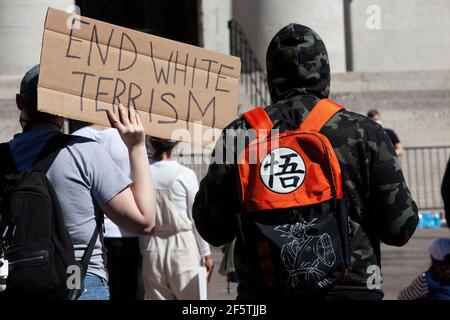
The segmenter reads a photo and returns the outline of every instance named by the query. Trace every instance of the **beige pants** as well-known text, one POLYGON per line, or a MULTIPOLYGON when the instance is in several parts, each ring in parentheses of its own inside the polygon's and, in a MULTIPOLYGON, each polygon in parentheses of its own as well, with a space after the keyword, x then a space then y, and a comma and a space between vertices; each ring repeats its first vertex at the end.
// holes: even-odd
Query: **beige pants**
POLYGON ((198 274, 201 260, 193 231, 189 230, 175 233, 160 234, 151 236, 145 250, 142 250, 143 258, 143 273, 145 288, 145 300, 195 300, 200 299, 198 274))

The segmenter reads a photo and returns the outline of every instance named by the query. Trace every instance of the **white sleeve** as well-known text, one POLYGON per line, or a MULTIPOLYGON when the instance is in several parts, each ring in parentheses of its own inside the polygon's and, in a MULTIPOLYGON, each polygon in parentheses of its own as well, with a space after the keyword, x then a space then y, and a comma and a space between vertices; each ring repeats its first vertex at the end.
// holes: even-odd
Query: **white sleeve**
POLYGON ((188 177, 186 186, 187 194, 187 202, 188 214, 189 218, 193 223, 193 230, 197 241, 197 245, 201 256, 203 257, 211 255, 209 244, 202 238, 198 232, 193 219, 192 213, 194 200, 199 188, 197 177, 193 171, 189 170, 186 174, 187 178, 188 177))

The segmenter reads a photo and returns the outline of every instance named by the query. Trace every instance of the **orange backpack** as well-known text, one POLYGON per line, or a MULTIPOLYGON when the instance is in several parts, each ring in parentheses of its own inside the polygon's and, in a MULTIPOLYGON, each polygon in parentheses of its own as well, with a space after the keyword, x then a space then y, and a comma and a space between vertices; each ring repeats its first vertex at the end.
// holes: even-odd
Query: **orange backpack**
POLYGON ((323 99, 312 109, 298 129, 288 132, 269 134, 274 125, 264 109, 260 107, 243 114, 244 119, 256 132, 256 137, 244 150, 240 155, 238 164, 240 191, 243 212, 240 216, 241 235, 253 264, 253 270, 260 285, 266 288, 282 290, 282 294, 296 294, 313 290, 329 289, 347 273, 349 262, 348 237, 348 211, 342 188, 342 178, 338 160, 329 140, 319 132, 332 116, 344 108, 328 99, 323 99))

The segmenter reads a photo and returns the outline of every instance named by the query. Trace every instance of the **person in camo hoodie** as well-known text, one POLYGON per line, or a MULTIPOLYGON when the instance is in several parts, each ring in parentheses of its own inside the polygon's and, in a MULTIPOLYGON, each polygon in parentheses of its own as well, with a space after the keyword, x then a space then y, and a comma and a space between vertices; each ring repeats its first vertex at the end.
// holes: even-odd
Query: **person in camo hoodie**
MULTIPOLYGON (((329 139, 337 155, 342 172, 344 192, 350 203, 350 240, 351 260, 349 273, 329 291, 301 298, 330 299, 382 299, 380 267, 380 242, 396 246, 404 246, 415 231, 418 221, 417 207, 406 185, 399 161, 389 140, 381 126, 362 115, 345 110, 334 115, 320 131, 329 139)), ((297 24, 289 24, 275 35, 267 49, 267 75, 272 104, 264 108, 274 124, 274 129, 284 132, 296 129, 320 99, 328 98, 330 91, 330 71, 329 60, 324 43, 316 32, 307 27, 297 24)), ((244 148, 232 148, 250 126, 241 116, 226 127, 216 145, 208 172, 202 181, 194 203, 193 214, 198 231, 204 239, 214 246, 220 246, 236 238, 235 265, 239 280, 238 299, 269 298, 279 298, 283 296, 267 288, 255 278, 255 271, 240 237, 237 215, 241 210, 237 187, 237 158, 244 148)))

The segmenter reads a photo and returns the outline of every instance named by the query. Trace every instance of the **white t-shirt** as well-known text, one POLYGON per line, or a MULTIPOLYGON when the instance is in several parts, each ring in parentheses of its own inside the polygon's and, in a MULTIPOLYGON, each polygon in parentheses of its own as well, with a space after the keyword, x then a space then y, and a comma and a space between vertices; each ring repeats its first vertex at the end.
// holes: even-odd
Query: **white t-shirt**
MULTIPOLYGON (((196 194, 199 188, 197 177, 194 171, 180 164, 173 160, 165 160, 161 161, 155 162, 150 165, 155 189, 166 189, 169 184, 172 183, 170 190, 173 202, 175 204, 178 213, 186 216, 193 222, 192 209, 196 194), (175 182, 173 180, 177 174, 175 182)), ((209 245, 198 233, 194 223, 194 233, 196 238, 199 251, 202 257, 210 255, 210 249, 209 245)))
MULTIPOLYGON (((88 126, 80 129, 74 132, 73 135, 85 137, 95 140, 102 146, 125 176, 129 177, 131 176, 128 150, 116 129, 111 128, 97 129, 88 126)), ((110 238, 133 237, 137 237, 135 235, 121 228, 120 228, 105 215, 105 237, 110 238)))

